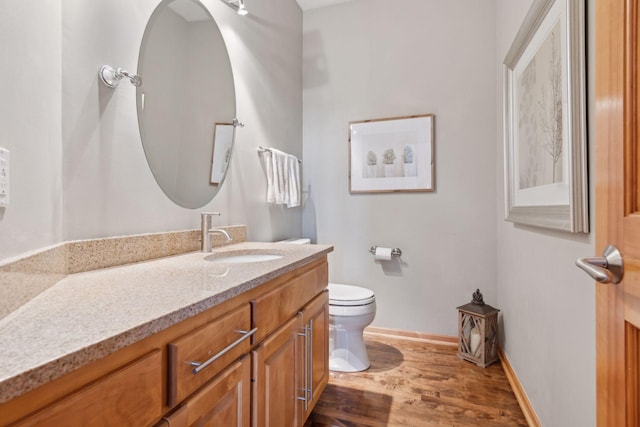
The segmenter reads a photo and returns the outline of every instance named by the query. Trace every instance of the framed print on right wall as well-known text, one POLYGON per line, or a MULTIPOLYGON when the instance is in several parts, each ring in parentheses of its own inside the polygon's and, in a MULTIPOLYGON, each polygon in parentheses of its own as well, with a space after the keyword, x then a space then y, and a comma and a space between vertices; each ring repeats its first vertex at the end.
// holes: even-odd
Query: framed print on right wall
POLYGON ((535 0, 504 61, 504 111, 505 161, 505 219, 512 222, 577 233, 588 233, 588 220, 585 79, 584 2, 580 0, 535 0))

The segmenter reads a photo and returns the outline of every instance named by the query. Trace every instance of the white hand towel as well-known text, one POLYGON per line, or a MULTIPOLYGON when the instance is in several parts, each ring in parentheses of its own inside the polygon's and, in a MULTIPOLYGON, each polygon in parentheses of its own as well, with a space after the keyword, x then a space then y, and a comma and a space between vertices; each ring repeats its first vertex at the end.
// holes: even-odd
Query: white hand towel
POLYGON ((287 154, 281 151, 275 149, 271 149, 272 155, 271 154, 273 174, 275 202, 277 204, 286 204, 288 196, 287 187, 287 177, 286 170, 287 154))
POLYGON ((270 151, 264 151, 261 157, 263 160, 267 181, 267 203, 275 203, 274 178, 272 158, 272 155, 270 151))
POLYGON ((263 157, 267 179, 267 203, 284 204, 288 207, 293 207, 300 206, 301 197, 300 188, 300 184, 299 163, 297 157, 283 152, 279 150, 271 148, 263 153, 263 157))
POLYGON ((287 207, 290 208, 300 206, 300 186, 299 163, 297 157, 289 154, 288 159, 287 174, 288 172, 288 196, 287 207))

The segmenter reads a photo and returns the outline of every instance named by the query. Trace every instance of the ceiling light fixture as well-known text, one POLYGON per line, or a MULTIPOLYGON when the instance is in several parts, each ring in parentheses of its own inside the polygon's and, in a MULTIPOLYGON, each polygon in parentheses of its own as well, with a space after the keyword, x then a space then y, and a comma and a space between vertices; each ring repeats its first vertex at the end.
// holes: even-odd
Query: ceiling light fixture
POLYGON ((244 16, 248 14, 248 11, 245 4, 244 0, 220 0, 238 13, 238 15, 244 16))

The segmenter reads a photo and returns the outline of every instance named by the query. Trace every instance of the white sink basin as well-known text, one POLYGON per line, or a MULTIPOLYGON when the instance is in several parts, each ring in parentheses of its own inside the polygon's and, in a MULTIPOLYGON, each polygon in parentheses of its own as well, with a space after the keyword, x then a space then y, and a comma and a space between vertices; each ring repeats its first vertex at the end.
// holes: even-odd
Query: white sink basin
POLYGON ((250 263, 263 262, 275 260, 283 258, 282 255, 267 253, 262 253, 260 254, 243 254, 235 255, 231 254, 227 255, 223 254, 213 254, 205 257, 204 260, 215 263, 228 263, 233 264, 250 263))

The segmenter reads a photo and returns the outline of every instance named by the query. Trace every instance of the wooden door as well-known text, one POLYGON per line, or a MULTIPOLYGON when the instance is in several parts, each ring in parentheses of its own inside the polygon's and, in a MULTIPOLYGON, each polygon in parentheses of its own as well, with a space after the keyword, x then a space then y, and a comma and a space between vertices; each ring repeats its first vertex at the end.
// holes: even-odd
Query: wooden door
POLYGON ((253 366, 252 397, 252 426, 257 427, 296 427, 298 422, 297 403, 298 394, 297 385, 297 336, 299 321, 298 317, 293 317, 263 342, 257 349, 252 352, 253 366))
POLYGON ((597 418, 598 426, 640 426, 640 417, 638 412, 639 400, 640 325, 640 151, 638 121, 639 62, 638 25, 638 0, 596 0, 596 97, 595 101, 596 127, 596 249, 598 256, 608 244, 616 245, 624 257, 624 277, 620 284, 596 284, 597 418))
MULTIPOLYGON (((217 377, 203 387, 191 397, 177 410, 166 418, 170 425, 174 427, 212 427, 216 426, 235 427, 249 427, 251 410, 250 393, 251 367, 250 358, 248 355, 233 364, 217 377)), ((158 425, 165 425, 163 422, 158 425)))
POLYGON ((328 361, 329 353, 329 317, 328 290, 325 290, 304 308, 301 313, 302 335, 299 336, 299 366, 298 373, 300 377, 298 383, 300 388, 309 390, 305 395, 305 400, 299 400, 300 426, 304 424, 325 388, 329 379, 329 365, 328 361))

